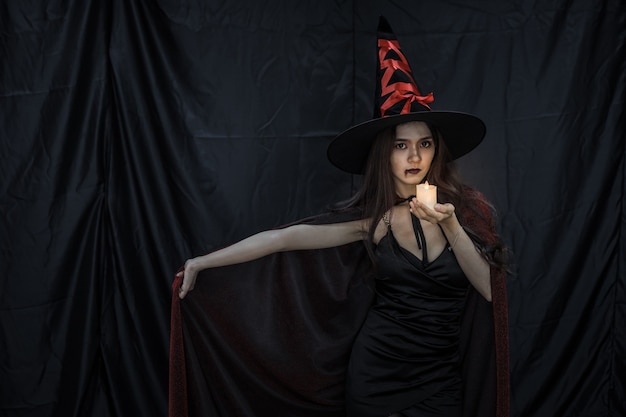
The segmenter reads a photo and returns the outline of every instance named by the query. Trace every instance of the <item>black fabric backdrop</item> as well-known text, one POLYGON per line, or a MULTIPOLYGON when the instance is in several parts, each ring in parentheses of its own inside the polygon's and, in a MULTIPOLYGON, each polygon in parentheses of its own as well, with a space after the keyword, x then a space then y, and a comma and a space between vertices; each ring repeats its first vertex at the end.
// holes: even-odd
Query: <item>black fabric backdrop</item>
POLYGON ((336 169, 326 161, 325 148, 336 133, 372 115, 375 31, 379 13, 389 18, 423 91, 436 93, 433 108, 474 112, 485 120, 489 130, 482 146, 459 162, 466 180, 489 196, 498 210, 500 233, 515 253, 516 266, 509 280, 513 416, 626 416, 626 248, 625 169, 626 9, 622 0, 536 1, 532 0, 360 1, 70 0, 32 1, 3 0, 0 5, 0 370, 0 416, 166 416, 170 287, 174 272, 189 256, 201 254, 257 231, 320 212, 330 203, 349 197, 359 180, 336 169))

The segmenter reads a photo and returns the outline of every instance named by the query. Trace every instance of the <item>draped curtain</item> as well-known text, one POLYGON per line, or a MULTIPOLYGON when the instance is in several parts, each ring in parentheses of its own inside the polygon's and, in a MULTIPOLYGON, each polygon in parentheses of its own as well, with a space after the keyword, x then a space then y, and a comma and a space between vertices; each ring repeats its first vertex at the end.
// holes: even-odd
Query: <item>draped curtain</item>
POLYGON ((335 134, 372 116, 375 67, 375 30, 380 13, 389 19, 423 93, 434 92, 433 108, 475 113, 487 123, 487 136, 478 149, 458 162, 466 182, 482 190, 497 208, 499 232, 513 252, 515 261, 508 283, 510 310, 512 416, 626 416, 626 255, 625 163, 626 7, 622 0, 572 1, 495 0, 406 2, 362 0, 344 1, 90 0, 2 1, 0 9, 0 416, 166 416, 169 310, 173 275, 183 261, 258 231, 315 214, 354 193, 360 178, 337 171, 325 158, 326 147, 335 134))

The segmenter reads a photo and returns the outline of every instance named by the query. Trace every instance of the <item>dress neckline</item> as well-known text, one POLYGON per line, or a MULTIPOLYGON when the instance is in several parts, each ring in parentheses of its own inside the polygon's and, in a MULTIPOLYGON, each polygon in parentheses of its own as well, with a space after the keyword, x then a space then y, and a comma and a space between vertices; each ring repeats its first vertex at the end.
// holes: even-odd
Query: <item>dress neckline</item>
MULTIPOLYGON (((418 248, 422 250, 422 257, 421 261, 417 256, 413 255, 422 263, 423 267, 427 267, 429 263, 428 256, 427 245, 424 232, 419 218, 410 213, 413 228, 417 243, 418 248)), ((415 195, 411 195, 405 198, 400 198, 396 201, 395 206, 396 206, 405 202, 408 202, 415 197, 415 195)), ((389 222, 389 229, 391 226, 389 222)))

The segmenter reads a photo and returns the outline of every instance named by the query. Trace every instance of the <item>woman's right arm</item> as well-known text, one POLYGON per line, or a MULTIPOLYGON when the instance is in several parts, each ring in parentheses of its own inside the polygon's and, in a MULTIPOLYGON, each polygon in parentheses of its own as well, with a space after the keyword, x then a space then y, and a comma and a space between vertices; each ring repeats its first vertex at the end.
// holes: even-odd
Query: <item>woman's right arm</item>
POLYGON ((188 292, 194 288, 198 273, 204 269, 225 266, 254 260, 273 253, 294 250, 318 249, 334 247, 363 239, 366 233, 366 222, 362 220, 348 222, 320 225, 297 224, 286 228, 269 230, 255 234, 232 245, 208 254, 187 260, 183 270, 176 275, 183 275, 183 282, 179 291, 179 298, 184 298, 188 292))

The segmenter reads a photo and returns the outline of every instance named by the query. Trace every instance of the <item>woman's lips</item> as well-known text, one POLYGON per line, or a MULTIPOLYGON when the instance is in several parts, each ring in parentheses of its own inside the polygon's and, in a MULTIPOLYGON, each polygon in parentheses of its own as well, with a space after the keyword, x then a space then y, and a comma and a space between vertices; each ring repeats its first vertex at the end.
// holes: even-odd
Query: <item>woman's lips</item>
POLYGON ((413 169, 409 169, 405 170, 405 173, 409 175, 415 175, 420 173, 421 169, 415 168, 413 169))

